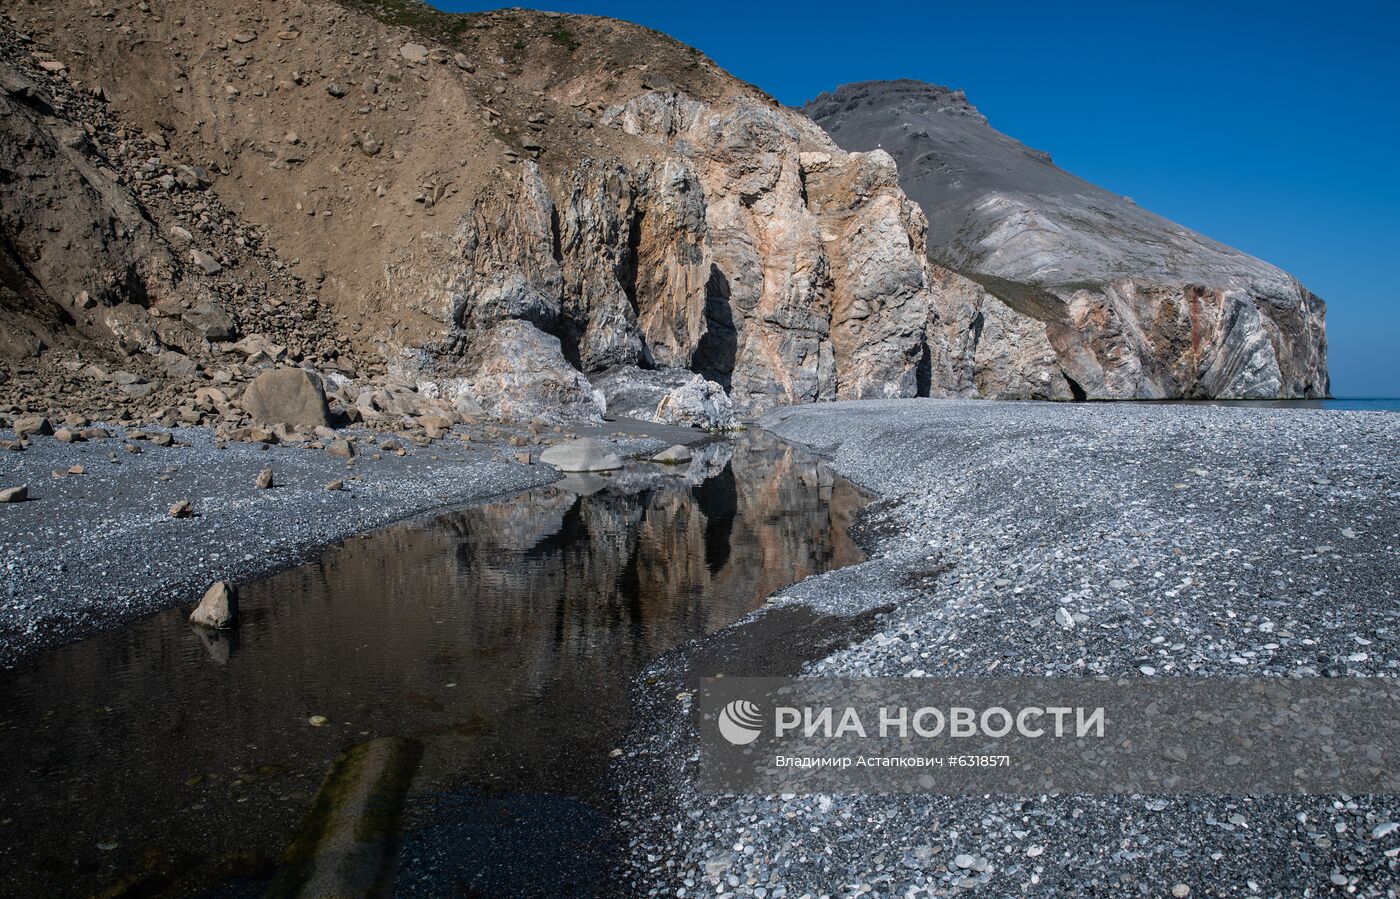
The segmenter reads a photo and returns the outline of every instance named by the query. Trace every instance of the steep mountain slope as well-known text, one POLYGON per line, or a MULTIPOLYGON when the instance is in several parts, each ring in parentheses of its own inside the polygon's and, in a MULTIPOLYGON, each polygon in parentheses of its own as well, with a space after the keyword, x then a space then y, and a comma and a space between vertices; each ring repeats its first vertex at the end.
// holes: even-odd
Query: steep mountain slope
POLYGON ((701 54, 655 32, 615 20, 513 10, 450 17, 411 2, 338 3, 322 0, 145 3, 119 0, 98 10, 79 0, 18 0, 7 13, 67 70, 56 76, 103 95, 117 118, 155 145, 161 165, 199 165, 211 175, 210 192, 259 232, 345 330, 356 352, 386 359, 391 374, 445 400, 515 418, 559 411, 597 417, 607 400, 586 378, 648 382, 652 367, 688 368, 725 387, 743 411, 758 411, 778 403, 916 394, 930 289, 920 211, 901 192, 887 154, 845 154, 812 122, 721 71, 701 54))
MULTIPOLYGON (((130 130, 112 117, 99 89, 80 90, 67 79, 65 64, 0 18, 0 411, 81 413, 108 418, 161 418, 160 409, 175 415, 200 387, 214 388, 205 398, 224 396, 236 379, 252 372, 241 360, 267 348, 261 359, 286 358, 331 370, 355 367, 324 311, 267 247, 260 231, 239 220, 208 189, 211 174, 202 166, 173 164, 154 137, 130 130)), ((201 413, 190 407, 186 424, 218 411, 203 400, 201 413)))
POLYGON ((805 109, 845 150, 886 150, 897 160, 902 188, 921 206, 929 221, 928 253, 931 261, 976 280, 994 301, 963 289, 964 303, 942 303, 929 332, 936 383, 956 384, 972 358, 1003 356, 999 371, 1043 371, 1049 352, 1074 387, 1092 397, 1313 397, 1327 395, 1324 303, 1285 272, 1168 221, 1054 166, 1048 156, 993 130, 962 93, 912 80, 849 84, 810 102, 805 109), (991 339, 993 347, 968 346, 991 339), (1017 339, 1003 337, 1009 326, 1017 339))

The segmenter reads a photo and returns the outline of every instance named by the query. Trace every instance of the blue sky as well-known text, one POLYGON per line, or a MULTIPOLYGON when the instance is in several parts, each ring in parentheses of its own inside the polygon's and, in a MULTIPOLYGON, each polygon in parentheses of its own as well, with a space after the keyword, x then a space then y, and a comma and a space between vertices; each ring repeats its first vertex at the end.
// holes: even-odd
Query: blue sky
MULTIPOLYGON (((996 128, 1053 155, 1058 165, 1203 233, 1288 269, 1327 301, 1332 387, 1337 397, 1400 395, 1400 123, 1400 3, 1196 2, 1019 2, 896 3, 630 2, 558 2, 546 9, 619 17, 655 28, 699 48, 727 70, 793 105, 841 83, 878 78, 909 77, 962 88, 996 128)), ((495 5, 435 0, 451 11, 486 9, 495 5)))

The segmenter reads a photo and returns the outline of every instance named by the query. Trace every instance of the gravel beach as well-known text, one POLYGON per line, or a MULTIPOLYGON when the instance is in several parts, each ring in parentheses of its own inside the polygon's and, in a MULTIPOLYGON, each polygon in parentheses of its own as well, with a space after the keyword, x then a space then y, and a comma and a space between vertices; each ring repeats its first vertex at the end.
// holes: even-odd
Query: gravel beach
POLYGON ((0 453, 0 485, 28 484, 30 500, 0 507, 0 664, 10 665, 32 653, 170 606, 195 602, 213 580, 248 581, 300 561, 332 542, 431 508, 527 489, 558 477, 548 466, 514 464, 500 447, 440 444, 423 449, 406 444, 403 457, 387 451, 374 460, 362 444, 360 457, 348 462, 320 450, 237 442, 218 450, 208 430, 175 430, 176 445, 162 448, 147 441, 128 441, 142 452, 127 453, 118 439, 68 444, 37 436, 25 453, 0 453), (258 490, 254 479, 267 466, 273 469, 274 487, 258 490), (182 500, 191 504, 192 517, 172 518, 168 508, 182 500), (81 465, 83 473, 55 479, 51 472, 81 465), (343 481, 344 490, 325 489, 334 479, 343 481))
MULTIPOLYGON (((801 608, 843 620, 880 608, 841 650, 819 652, 803 669, 807 675, 950 676, 1398 676, 1400 661, 1400 414, 1194 405, 1002 403, 906 400, 831 404, 776 410, 761 424, 828 457, 837 471, 878 495, 857 531, 872 553, 869 562, 801 582, 724 638, 735 648, 768 617, 801 608)), ((693 649, 659 662, 638 701, 648 725, 636 731, 617 767, 632 882, 650 895, 951 895, 970 888, 991 895, 1116 896, 1396 896, 1400 885, 1400 798, 1392 796, 942 797, 708 795, 695 788, 694 741, 683 692, 691 676, 705 676, 693 649), (669 784, 657 793, 632 788, 646 782, 669 784)), ((738 652, 726 675, 753 674, 752 653, 738 652)))
MULTIPOLYGON (((246 582, 305 560, 332 542, 424 511, 529 489, 558 479, 552 467, 513 461, 522 450, 498 441, 440 441, 423 448, 398 439, 402 453, 375 450, 371 434, 346 432, 362 439, 355 459, 336 458, 324 450, 236 442, 219 449, 207 429, 145 429, 150 435, 172 433, 175 445, 163 447, 146 440, 109 439, 66 444, 46 436, 34 437, 26 452, 0 452, 0 488, 28 485, 28 501, 0 505, 0 665, 11 666, 30 654, 171 606, 195 603, 214 579, 246 582), (169 508, 182 500, 191 504, 191 517, 172 518, 169 508), (273 487, 259 490, 255 478, 268 466, 273 470, 273 487), (78 465, 83 473, 53 477, 78 465), (332 481, 342 481, 344 490, 327 490, 332 481)), ((670 443, 699 439, 704 432, 635 422, 581 428, 581 433, 607 440, 623 455, 655 452, 670 443), (618 428, 638 436, 616 437, 618 428)))

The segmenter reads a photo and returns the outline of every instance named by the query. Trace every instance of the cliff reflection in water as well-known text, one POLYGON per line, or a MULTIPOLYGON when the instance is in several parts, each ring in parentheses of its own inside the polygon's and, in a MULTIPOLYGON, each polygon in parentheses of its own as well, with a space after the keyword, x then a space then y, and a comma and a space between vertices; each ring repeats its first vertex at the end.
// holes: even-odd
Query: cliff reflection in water
POLYGON ((0 782, 0 803, 6 810, 0 893, 67 894, 140 881, 155 894, 180 895, 197 883, 217 882, 241 864, 260 871, 281 850, 333 756, 347 745, 380 735, 416 736, 427 748, 414 788, 417 795, 475 785, 519 793, 562 795, 589 802, 599 797, 609 754, 627 731, 629 681, 657 654, 736 620, 792 581, 864 558, 846 531, 865 500, 816 460, 760 433, 701 447, 687 467, 632 466, 612 477, 578 476, 517 497, 375 532, 328 550, 319 560, 243 588, 243 624, 228 634, 193 633, 180 609, 45 655, 26 668, 0 674, 0 747, 14 774, 0 782), (307 725, 313 713, 330 719, 324 728, 307 725))

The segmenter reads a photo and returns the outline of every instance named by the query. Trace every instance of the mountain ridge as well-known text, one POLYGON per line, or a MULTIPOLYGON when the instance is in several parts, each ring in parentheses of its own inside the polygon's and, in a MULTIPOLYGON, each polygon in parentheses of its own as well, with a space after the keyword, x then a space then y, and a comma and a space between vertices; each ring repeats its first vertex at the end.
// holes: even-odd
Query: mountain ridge
POLYGON ((1176 396, 1326 396, 1324 303, 1283 270, 1167 220, 1052 164, 1051 157, 993 129, 962 92, 909 79, 852 83, 816 97, 802 108, 846 150, 891 152, 899 167, 901 185, 929 218, 928 253, 930 260, 974 279, 1019 313, 1046 321, 1066 375, 1093 396, 1108 398, 1156 398, 1176 396))

